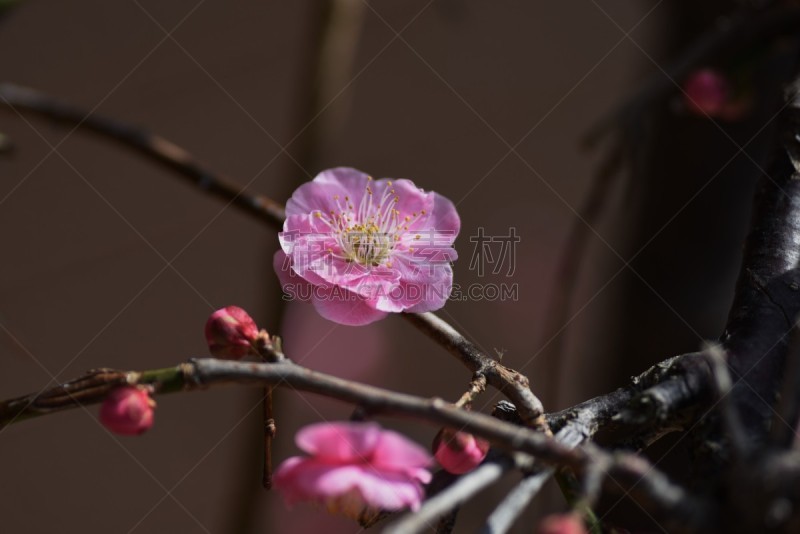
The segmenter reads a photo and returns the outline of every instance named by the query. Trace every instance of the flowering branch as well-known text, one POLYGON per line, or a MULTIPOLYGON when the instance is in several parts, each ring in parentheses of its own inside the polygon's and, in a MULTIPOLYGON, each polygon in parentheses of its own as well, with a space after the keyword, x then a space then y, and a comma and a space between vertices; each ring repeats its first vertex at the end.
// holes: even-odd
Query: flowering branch
MULTIPOLYGON (((3 82, 0 86, 0 101, 13 108, 38 113, 48 118, 69 124, 82 127, 135 149, 158 162, 164 164, 203 190, 220 197, 273 226, 281 228, 286 214, 281 205, 268 197, 248 193, 229 179, 202 166, 198 160, 187 151, 170 141, 125 122, 93 114, 52 98, 38 91, 3 82)), ((502 365, 482 352, 445 321, 431 313, 418 314, 403 314, 409 321, 456 356, 476 377, 485 376, 488 383, 506 394, 518 407, 521 417, 532 426, 541 427, 545 424, 542 404, 530 390, 528 381, 525 376, 502 365)))
POLYGON ((83 376, 42 392, 0 402, 0 426, 69 409, 101 402, 111 390, 124 385, 147 385, 153 388, 154 395, 194 390, 225 384, 271 385, 315 393, 361 406, 367 413, 376 414, 410 416, 439 425, 460 428, 490 440, 506 449, 526 452, 547 461, 553 461, 576 467, 585 459, 580 453, 567 449, 541 433, 482 414, 462 410, 441 399, 429 399, 398 393, 316 372, 287 361, 271 363, 241 362, 206 358, 200 358, 168 368, 140 371, 125 371, 109 369, 92 370, 83 376))
MULTIPOLYGON (((733 305, 720 348, 677 356, 652 367, 623 388, 554 414, 545 414, 540 400, 531 392, 527 378, 486 355, 442 319, 430 313, 402 315, 452 354, 473 373, 471 387, 458 404, 393 392, 311 371, 285 359, 278 346, 263 344, 258 349, 266 361, 260 363, 197 359, 170 368, 138 371, 99 369, 43 392, 0 402, 0 426, 107 399, 122 386, 137 386, 157 394, 194 390, 225 384, 289 387, 352 403, 364 413, 406 417, 468 432, 490 441, 497 449, 512 454, 515 463, 531 455, 535 460, 525 485, 492 514, 505 529, 556 468, 567 468, 584 482, 586 502, 594 502, 600 491, 627 492, 654 517, 679 530, 761 529, 767 516, 776 530, 790 532, 800 520, 800 452, 790 447, 793 433, 768 430, 775 418, 772 405, 786 369, 787 353, 793 365, 784 386, 790 393, 797 379, 797 346, 791 351, 787 335, 800 311, 800 151, 800 100, 795 86, 784 115, 781 144, 769 179, 762 180, 733 305), (718 476, 710 477, 702 499, 672 482, 640 456, 610 453, 589 442, 596 439, 614 447, 644 448, 665 434, 677 430, 690 430, 699 467, 718 476), (462 408, 488 384, 500 390, 515 404, 501 403, 492 417, 462 408), (731 486, 765 488, 746 507, 731 486), (781 447, 766 451, 758 447, 769 440, 781 447), (775 508, 788 502, 788 512, 775 508)), ((164 164, 198 187, 236 205, 273 226, 281 227, 286 215, 282 206, 273 200, 246 193, 228 179, 206 170, 192 155, 168 141, 126 123, 89 114, 32 90, 2 83, 0 99, 9 106, 87 128, 164 164)), ((683 78, 691 67, 733 45, 740 47, 790 31, 800 22, 800 8, 780 7, 770 10, 749 12, 729 26, 711 32, 670 69, 672 77, 683 78)), ((419 514, 401 518, 394 528, 412 531, 463 503, 508 469, 502 461, 489 461, 428 501, 419 514)), ((624 122, 655 100, 668 96, 673 87, 662 80, 650 85, 595 132, 597 136, 619 121, 624 122)), ((786 395, 788 405, 780 410, 796 425, 798 396, 786 395)))
MULTIPOLYGON (((602 429, 624 429, 625 441, 642 447, 669 431, 684 428, 710 403, 713 381, 706 359, 694 353, 667 360, 645 372, 629 386, 558 413, 544 416, 541 403, 531 392, 526 378, 482 353, 452 327, 431 313, 403 315, 413 324, 439 343, 474 373, 475 385, 485 381, 504 392, 516 405, 514 424, 477 413, 467 412, 438 399, 423 399, 322 375, 287 362, 271 363, 245 363, 201 359, 166 369, 136 372, 102 369, 38 395, 24 397, 0 403, 0 425, 103 400, 113 388, 128 384, 150 384, 157 393, 196 389, 218 384, 240 382, 264 385, 287 386, 354 403, 369 413, 405 416, 460 429, 488 439, 499 448, 528 453, 545 462, 570 468, 578 474, 605 464, 605 480, 624 480, 654 515, 686 525, 700 521, 688 495, 640 460, 617 460, 597 448, 581 445, 602 429), (546 431, 548 421, 556 433, 555 438, 518 425, 519 421, 546 431)), ((270 224, 280 225, 284 213, 277 203, 245 193, 220 177, 201 168, 195 159, 169 142, 125 124, 92 116, 55 102, 38 93, 3 84, 0 95, 6 103, 75 124, 81 124, 136 149, 179 172, 199 186, 243 208, 270 224)), ((775 219, 774 226, 756 235, 784 235, 793 212, 777 211, 786 215, 775 219)), ((763 301, 764 292, 761 287, 742 294, 763 301)), ((741 335, 743 340, 753 329, 747 329, 728 340, 728 345, 741 335)), ((538 475, 547 479, 549 468, 538 475)), ((747 307, 747 298, 738 305, 747 307)), ((775 195, 767 197, 774 205, 775 195)))
POLYGON ((630 490, 635 499, 646 502, 650 513, 683 521, 693 520, 694 507, 690 496, 672 485, 663 475, 643 460, 634 461, 626 457, 616 458, 596 447, 568 447, 540 432, 479 413, 466 411, 437 398, 427 399, 346 380, 307 369, 282 358, 282 354, 275 354, 281 358, 277 363, 241 362, 206 358, 193 360, 168 368, 139 371, 126 371, 107 369, 92 370, 83 376, 40 393, 0 402, 0 426, 28 419, 101 402, 113 390, 122 386, 149 386, 155 395, 205 389, 214 386, 236 384, 256 386, 270 385, 319 394, 361 406, 369 413, 412 418, 439 426, 455 427, 484 438, 502 450, 525 453, 549 464, 570 468, 581 474, 593 464, 608 465, 607 475, 618 482, 624 479, 623 487, 630 490), (660 493, 665 487, 670 489, 662 503, 660 493))

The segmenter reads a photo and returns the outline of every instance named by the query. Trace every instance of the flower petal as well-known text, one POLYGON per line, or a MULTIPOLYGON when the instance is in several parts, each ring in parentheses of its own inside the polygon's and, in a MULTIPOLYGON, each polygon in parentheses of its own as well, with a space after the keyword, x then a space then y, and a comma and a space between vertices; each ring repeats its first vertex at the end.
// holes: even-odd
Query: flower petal
MULTIPOLYGON (((418 509, 424 494, 422 487, 418 482, 401 473, 379 471, 365 465, 333 465, 313 459, 296 457, 289 459, 278 467, 274 476, 274 486, 282 492, 287 503, 291 505, 298 501, 305 500, 327 505, 331 508, 337 508, 336 502, 342 498, 352 501, 353 490, 357 490, 365 507, 370 506, 385 510, 418 509)), ((353 508, 350 502, 347 508, 353 508)))
POLYGON ((368 175, 355 169, 347 167, 339 167, 320 172, 311 182, 305 183, 296 189, 286 204, 286 211, 287 217, 294 215, 307 215, 318 209, 326 214, 338 207, 334 199, 337 194, 343 203, 345 196, 349 196, 352 203, 357 206, 365 192, 368 181, 368 175))
POLYGON ((369 459, 380 440, 381 431, 380 426, 374 423, 365 423, 343 422, 330 423, 326 422, 309 425, 301 429, 297 434, 295 440, 298 447, 308 453, 324 459, 363 463, 369 459))
MULTIPOLYGON (((440 309, 445 305, 452 291, 453 279, 452 269, 448 263, 429 263, 421 261, 417 263, 404 258, 395 262, 395 267, 400 274, 401 278, 399 289, 392 294, 396 298, 393 305, 402 307, 403 311, 417 313, 440 309)), ((385 309, 386 303, 378 299, 375 306, 379 309, 385 309)))
POLYGON ((431 455, 422 447, 399 433, 384 429, 380 434, 380 439, 373 452, 371 462, 378 470, 397 471, 407 473, 416 472, 417 469, 431 465, 433 461, 431 455))
POLYGON ((312 270, 305 271, 302 276, 295 272, 290 257, 282 250, 278 250, 273 257, 273 266, 285 294, 293 300, 312 302, 320 315, 327 319, 341 324, 353 326, 362 326, 384 318, 387 313, 376 309, 373 301, 342 287, 330 284, 323 280, 312 270))
POLYGON ((460 218, 453 203, 447 198, 435 192, 434 193, 434 203, 432 213, 427 226, 434 229, 438 232, 444 232, 452 234, 454 240, 460 230, 460 218))
POLYGON ((407 508, 418 510, 425 494, 422 487, 416 480, 410 479, 405 473, 400 473, 380 471, 367 468, 362 468, 355 482, 364 500, 372 506, 385 510, 399 510, 407 508))
POLYGON ((293 299, 309 302, 314 291, 314 286, 307 280, 292 271, 290 259, 283 250, 277 250, 273 257, 273 267, 275 272, 278 277, 283 291, 293 299))
POLYGON ((317 311, 325 318, 341 324, 353 326, 362 326, 384 318, 388 313, 376 309, 367 299, 346 289, 336 287, 328 289, 325 295, 314 295, 312 301, 317 311))

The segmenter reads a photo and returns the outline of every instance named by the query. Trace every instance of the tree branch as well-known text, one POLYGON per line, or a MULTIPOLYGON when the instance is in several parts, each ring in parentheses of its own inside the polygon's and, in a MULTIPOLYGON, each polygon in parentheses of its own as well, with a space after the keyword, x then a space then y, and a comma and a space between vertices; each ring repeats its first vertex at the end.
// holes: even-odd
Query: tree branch
POLYGON ((525 476, 500 503, 490 515, 481 530, 481 534, 503 534, 509 530, 517 519, 537 495, 545 483, 553 474, 554 468, 550 467, 542 471, 525 476))
POLYGON ((665 477, 642 459, 635 467, 641 471, 643 461, 648 467, 645 473, 631 472, 626 463, 621 463, 600 449, 586 445, 581 447, 568 446, 540 432, 476 412, 466 411, 437 398, 426 399, 354 382, 309 370, 284 359, 271 363, 229 361, 205 358, 192 360, 169 368, 140 371, 125 371, 106 369, 93 370, 81 377, 38 394, 32 394, 0 403, 0 426, 102 401, 111 390, 122 385, 149 385, 156 395, 202 389, 227 384, 285 387, 318 394, 364 407, 369 413, 412 418, 435 425, 458 428, 484 438, 501 450, 528 454, 547 464, 568 467, 580 475, 596 463, 613 466, 607 472, 616 478, 629 481, 622 487, 632 490, 635 498, 645 500, 652 514, 674 514, 679 507, 681 520, 688 520, 684 508, 691 509, 682 499, 687 495, 670 492, 662 503, 659 493, 667 482, 665 477), (642 484, 639 473, 649 482, 642 484))
POLYGON ((425 531, 441 517, 470 499, 494 483, 515 466, 515 462, 506 455, 493 460, 487 461, 472 471, 462 476, 447 488, 426 501, 419 511, 406 514, 383 531, 387 534, 413 534, 425 531))
POLYGON ((536 428, 546 429, 546 421, 543 415, 543 407, 541 402, 531 391, 527 377, 518 372, 504 366, 484 353, 446 322, 431 312, 419 314, 403 314, 403 317, 446 349, 459 360, 478 377, 484 376, 487 382, 509 397, 516 406, 520 416, 525 423, 536 428))
POLYGON ((200 189, 235 205, 260 220, 281 229, 285 215, 283 206, 268 197, 246 192, 230 179, 208 169, 195 157, 183 148, 160 136, 144 129, 125 122, 94 114, 90 114, 85 110, 60 101, 36 90, 9 83, 1 83, 0 88, 0 101, 13 109, 36 113, 54 121, 86 129, 137 151, 149 158, 168 167, 200 189))
POLYGON ((453 427, 485 437, 501 448, 526 452, 542 459, 577 467, 585 458, 581 453, 563 447, 542 433, 499 420, 487 415, 466 411, 437 398, 429 399, 398 393, 316 372, 286 361, 271 363, 242 362, 202 358, 168 368, 142 371, 124 371, 108 369, 93 370, 83 376, 40 393, 0 402, 0 425, 4 426, 11 423, 50 414, 55 412, 101 402, 111 390, 122 385, 151 385, 155 395, 201 389, 224 384, 271 385, 314 393, 362 406, 368 413, 412 417, 437 425, 453 427))
POLYGON ((788 449, 796 445, 800 421, 800 325, 796 322, 792 330, 787 361, 785 377, 778 405, 771 424, 771 442, 778 447, 788 449))

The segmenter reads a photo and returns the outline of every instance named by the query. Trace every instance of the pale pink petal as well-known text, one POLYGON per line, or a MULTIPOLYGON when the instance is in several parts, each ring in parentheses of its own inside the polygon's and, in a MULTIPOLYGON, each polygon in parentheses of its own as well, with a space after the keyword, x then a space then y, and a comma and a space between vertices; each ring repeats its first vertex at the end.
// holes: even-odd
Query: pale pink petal
POLYGON ((314 296, 312 300, 316 310, 325 318, 343 325, 360 326, 368 324, 384 318, 388 313, 375 309, 368 300, 348 290, 340 288, 328 289, 327 295, 314 296))
MULTIPOLYGON (((394 304, 401 307, 404 311, 416 313, 437 310, 444 306, 448 299, 452 290, 453 278, 452 270, 449 263, 439 264, 422 262, 416 263, 398 259, 394 266, 401 274, 400 290, 393 293, 397 300, 394 304)), ((381 310, 386 304, 379 300, 375 306, 381 310)))
POLYGON ((427 484, 430 483, 433 477, 431 472, 427 469, 421 467, 419 468, 411 469, 406 472, 409 476, 423 484, 427 484))
POLYGON ((311 455, 330 460, 337 460, 341 462, 366 462, 371 456, 381 437, 381 431, 379 425, 371 423, 337 422, 335 423, 319 423, 310 425, 303 428, 297 433, 295 440, 298 447, 311 455))
MULTIPOLYGON (((408 215, 412 220, 415 216, 421 216, 423 210, 429 215, 433 207, 433 199, 430 194, 419 188, 411 181, 407 179, 399 179, 395 180, 387 179, 382 179, 376 182, 375 195, 378 199, 382 198, 383 192, 387 189, 394 190, 393 198, 397 198, 397 202, 393 206, 401 213, 401 220, 408 215)), ((426 217, 420 217, 421 220, 426 217)))
POLYGON ((432 464, 432 457, 423 447, 394 431, 384 430, 380 435, 380 439, 373 452, 371 462, 378 470, 409 472, 419 468, 428 466, 432 464))
POLYGON ((355 169, 346 167, 339 167, 320 172, 313 180, 302 185, 294 192, 286 204, 286 216, 309 214, 316 210, 321 211, 326 214, 338 207, 333 197, 339 194, 340 202, 344 202, 344 197, 348 195, 353 203, 360 202, 368 182, 368 175, 355 169))
POLYGON ((425 494, 422 487, 418 482, 409 479, 406 474, 380 471, 362 468, 355 482, 365 501, 375 507, 385 510, 398 510, 408 508, 418 510, 425 494))
POLYGON ((298 501, 308 499, 310 495, 305 488, 297 483, 298 475, 302 470, 304 465, 308 462, 308 458, 296 457, 290 457, 283 461, 275 471, 273 475, 273 483, 275 488, 281 491, 287 505, 291 505, 298 501))
POLYGON ((368 299, 372 299, 374 294, 381 291, 385 293, 398 284, 400 276, 395 270, 380 266, 367 268, 355 262, 349 262, 328 255, 327 257, 318 256, 313 263, 309 263, 304 270, 300 271, 295 263, 292 268, 305 277, 305 271, 313 271, 319 280, 337 286, 343 287, 368 299))
POLYGON ((324 318, 344 325, 357 326, 365 325, 386 317, 386 312, 377 310, 371 301, 357 294, 338 286, 333 286, 320 279, 313 271, 306 271, 303 277, 294 272, 290 258, 280 249, 275 254, 273 260, 273 266, 285 294, 289 299, 313 303, 315 308, 324 318))
POLYGON ((275 487, 281 491, 288 506, 303 499, 323 504, 349 494, 353 490, 357 490, 363 500, 365 506, 370 506, 385 510, 418 509, 425 494, 420 484, 401 473, 381 472, 362 465, 333 465, 321 462, 315 459, 304 459, 290 458, 288 466, 284 462, 276 471, 274 478, 275 487))
POLYGON ((305 279, 292 271, 290 259, 283 250, 278 250, 273 257, 273 267, 278 277, 282 288, 285 294, 293 300, 310 302, 315 287, 305 279))
POLYGON ((460 230, 460 218, 453 203, 445 197, 439 194, 434 192, 434 204, 428 224, 428 228, 432 228, 439 232, 452 234, 454 240, 460 230))
POLYGON ((323 234, 327 235, 330 231, 330 225, 322 217, 322 213, 317 210, 308 213, 291 215, 286 218, 283 225, 283 231, 278 235, 283 238, 280 234, 287 234, 287 237, 291 237, 292 234, 323 234), (315 215, 320 212, 320 216, 315 215))

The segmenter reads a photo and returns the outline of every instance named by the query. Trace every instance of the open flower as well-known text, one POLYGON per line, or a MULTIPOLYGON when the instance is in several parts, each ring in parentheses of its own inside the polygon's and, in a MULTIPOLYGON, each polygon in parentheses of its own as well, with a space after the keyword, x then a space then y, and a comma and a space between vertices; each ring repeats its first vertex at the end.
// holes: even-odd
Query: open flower
POLYGON ((336 168, 324 171, 295 191, 286 206, 287 217, 280 238, 281 249, 274 256, 274 267, 289 298, 312 302, 323 317, 342 324, 361 325, 381 319, 391 312, 423 312, 442 308, 451 293, 453 273, 450 263, 458 257, 452 245, 460 229, 460 220, 452 202, 435 192, 425 192, 406 179, 391 180, 387 179, 374 180, 366 174, 352 168, 336 168))
POLYGON ((292 457, 284 461, 274 473, 274 486, 282 492, 287 503, 291 505, 299 501, 309 501, 324 505, 331 513, 340 513, 354 519, 373 517, 383 510, 418 509, 424 496, 423 485, 431 480, 431 473, 425 468, 433 461, 424 449, 396 432, 385 430, 375 423, 338 422, 334 423, 319 423, 305 427, 298 432, 295 439, 297 446, 311 456, 305 457, 292 457))

